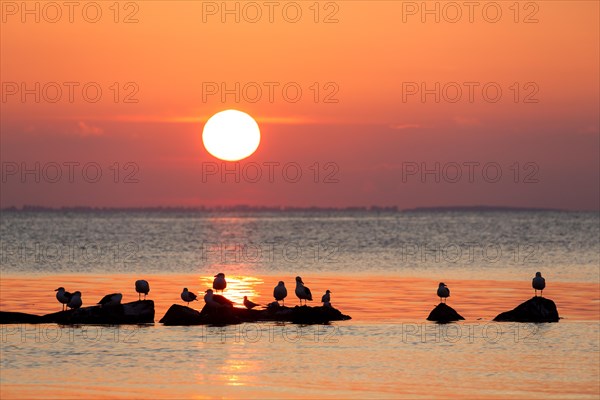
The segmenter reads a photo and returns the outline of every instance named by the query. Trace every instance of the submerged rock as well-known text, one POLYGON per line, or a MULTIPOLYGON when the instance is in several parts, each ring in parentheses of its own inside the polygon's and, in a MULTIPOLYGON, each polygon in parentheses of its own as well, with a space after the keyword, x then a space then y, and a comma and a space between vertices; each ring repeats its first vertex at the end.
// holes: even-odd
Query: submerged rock
POLYGON ((129 303, 121 304, 113 306, 97 306, 84 307, 73 310, 62 311, 41 316, 31 314, 10 312, 0 312, 0 323, 6 324, 17 323, 47 323, 70 324, 130 324, 153 323, 155 313, 153 300, 142 300, 129 303))
POLYGON ((465 319, 451 307, 446 304, 441 302, 432 310, 426 320, 432 321, 439 322, 443 323, 456 321, 465 319))
POLYGON ((519 305, 514 309, 510 311, 504 312, 495 317, 493 321, 502 322, 559 322, 559 315, 555 303, 549 299, 541 297, 532 297, 532 298, 519 305))
POLYGON ((343 314, 337 309, 330 307, 320 307, 298 306, 292 308, 273 304, 269 305, 266 309, 251 309, 231 307, 210 307, 205 305, 203 309, 199 312, 188 307, 175 304, 173 304, 159 322, 168 325, 222 325, 237 324, 247 322, 275 321, 296 323, 303 324, 323 324, 331 321, 348 320, 352 317, 343 314))

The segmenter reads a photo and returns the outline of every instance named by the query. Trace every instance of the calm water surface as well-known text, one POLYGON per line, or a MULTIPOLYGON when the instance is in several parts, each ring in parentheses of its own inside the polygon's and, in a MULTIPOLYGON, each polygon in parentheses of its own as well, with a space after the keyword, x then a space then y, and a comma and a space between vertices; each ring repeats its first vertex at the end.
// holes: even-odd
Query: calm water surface
POLYGON ((269 301, 274 283, 283 278, 290 293, 286 304, 295 304, 293 277, 300 273, 317 298, 330 288, 334 306, 354 318, 350 321, 314 326, 283 324, 247 324, 225 327, 103 326, 1 325, 0 398, 211 398, 216 397, 317 398, 599 398, 600 368, 599 218, 595 213, 282 213, 191 214, 187 213, 81 213, 1 213, 1 247, 0 310, 45 313, 61 309, 52 290, 59 286, 82 291, 84 306, 94 304, 106 293, 118 291, 124 294, 123 302, 137 300, 132 283, 142 276, 150 281, 157 322, 172 303, 180 303, 179 294, 183 285, 198 293, 210 286, 212 275, 223 270, 228 276, 227 296, 239 303, 245 294, 262 303, 269 301), (555 324, 524 324, 492 323, 494 316, 533 296, 530 280, 536 270, 542 270, 549 284, 543 295, 555 301, 563 320, 555 324), (425 322, 425 317, 436 304, 435 289, 442 279, 452 289, 449 303, 467 319, 459 324, 439 325, 425 322))

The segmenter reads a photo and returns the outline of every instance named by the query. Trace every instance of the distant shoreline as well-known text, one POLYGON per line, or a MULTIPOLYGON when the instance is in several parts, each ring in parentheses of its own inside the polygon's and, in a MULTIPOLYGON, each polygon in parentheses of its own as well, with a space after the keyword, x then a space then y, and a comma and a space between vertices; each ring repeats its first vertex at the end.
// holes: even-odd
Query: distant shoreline
POLYGON ((595 210, 571 210, 551 208, 521 207, 477 205, 473 206, 453 206, 421 207, 402 209, 396 206, 345 207, 303 207, 249 206, 245 205, 210 207, 203 206, 199 207, 89 207, 85 206, 73 207, 51 207, 26 205, 22 207, 9 207, 1 208, 0 212, 170 212, 177 213, 188 212, 192 213, 205 212, 382 212, 389 213, 452 212, 599 212, 595 210))

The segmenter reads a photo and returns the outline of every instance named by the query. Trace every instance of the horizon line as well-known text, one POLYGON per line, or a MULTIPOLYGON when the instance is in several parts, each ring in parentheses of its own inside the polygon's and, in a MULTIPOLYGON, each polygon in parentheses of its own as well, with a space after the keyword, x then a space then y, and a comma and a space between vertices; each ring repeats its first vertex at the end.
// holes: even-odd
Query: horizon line
POLYGON ((142 211, 185 212, 228 212, 235 211, 268 212, 307 211, 327 211, 382 212, 453 212, 462 211, 479 212, 484 211, 495 212, 507 211, 536 212, 599 212, 600 210, 589 210, 581 209, 573 210, 557 208, 521 206, 483 205, 430 206, 425 206, 406 208, 401 208, 397 206, 382 206, 378 205, 364 206, 345 206, 341 207, 325 206, 284 206, 262 205, 240 205, 202 206, 133 206, 129 207, 115 206, 61 206, 57 207, 32 205, 1 207, 0 211, 26 212, 94 211, 98 212, 109 211, 127 211, 131 212, 142 211))

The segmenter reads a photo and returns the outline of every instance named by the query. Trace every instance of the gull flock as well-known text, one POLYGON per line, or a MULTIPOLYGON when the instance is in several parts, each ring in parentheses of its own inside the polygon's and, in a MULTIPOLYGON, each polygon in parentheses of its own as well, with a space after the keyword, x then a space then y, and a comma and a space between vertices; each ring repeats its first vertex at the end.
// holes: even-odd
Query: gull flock
MULTIPOLYGON (((208 307, 232 307, 234 303, 222 295, 227 286, 227 282, 224 273, 218 273, 214 278, 212 288, 205 291, 203 299, 208 307)), ((75 310, 83 306, 81 291, 68 292, 63 286, 55 289, 57 301, 61 304, 63 312, 68 309, 75 310)), ((295 279, 296 285, 294 292, 301 305, 307 306, 307 301, 313 301, 311 290, 305 285, 301 277, 297 275, 295 279)), ((269 304, 279 306, 281 302, 285 307, 285 300, 288 294, 284 281, 279 281, 273 290, 273 297, 275 301, 269 304)), ((120 305, 123 297, 122 293, 112 293, 103 297, 97 304, 102 307, 112 307, 120 305)), ((541 272, 536 272, 535 276, 532 281, 532 286, 536 298, 538 289, 542 297, 546 284, 541 272)), ((144 295, 144 301, 150 290, 150 286, 147 280, 136 280, 135 285, 135 290, 138 294, 138 301, 142 301, 140 296, 144 295)), ((446 303, 451 291, 445 283, 440 282, 436 293, 442 303, 446 303)), ((184 287, 180 295, 181 300, 189 305, 192 301, 198 301, 197 295, 184 287)), ((324 307, 331 307, 331 292, 328 288, 321 298, 321 302, 324 307)), ((248 310, 261 306, 244 296, 243 304, 248 310)))

